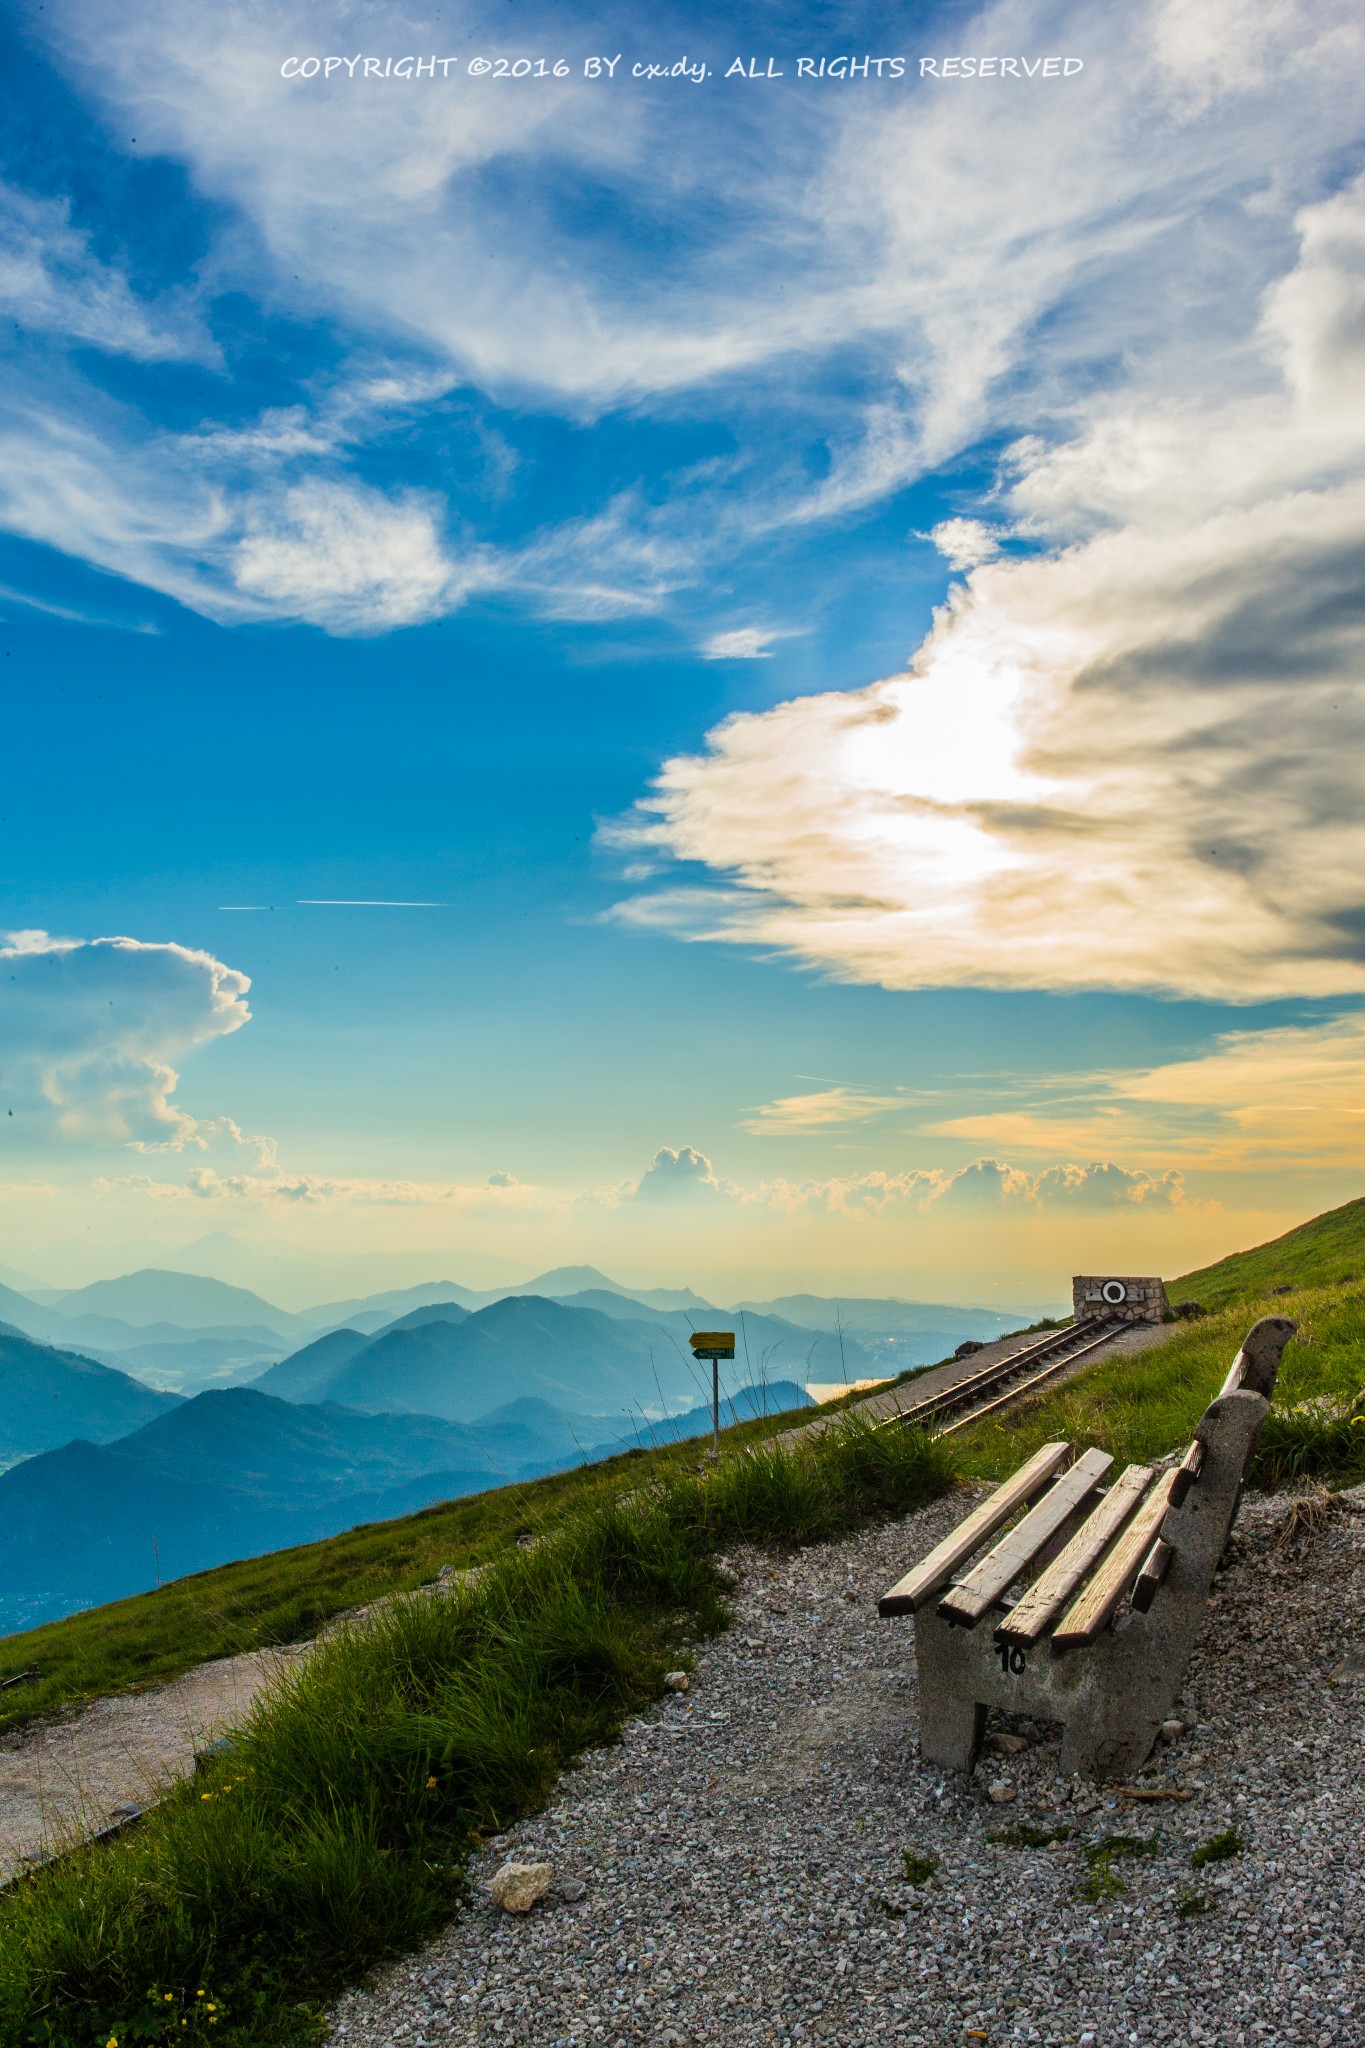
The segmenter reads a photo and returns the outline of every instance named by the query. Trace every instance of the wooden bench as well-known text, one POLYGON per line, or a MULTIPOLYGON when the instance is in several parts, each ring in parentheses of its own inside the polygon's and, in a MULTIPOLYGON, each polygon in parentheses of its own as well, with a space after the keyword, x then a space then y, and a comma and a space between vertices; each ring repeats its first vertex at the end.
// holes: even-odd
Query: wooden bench
POLYGON ((923 1756, 947 1768, 970 1769, 977 1758, 990 1708, 1063 1723, 1062 1770, 1098 1779, 1129 1777, 1141 1766, 1174 1706, 1270 1399, 1285 1344, 1297 1326, 1285 1317, 1267 1317, 1254 1325, 1183 1456, 1162 1466, 1132 1465, 1111 1480, 1111 1455, 1091 1449, 1074 1458, 1067 1443, 1046 1444, 880 1599, 883 1617, 914 1613, 923 1756))

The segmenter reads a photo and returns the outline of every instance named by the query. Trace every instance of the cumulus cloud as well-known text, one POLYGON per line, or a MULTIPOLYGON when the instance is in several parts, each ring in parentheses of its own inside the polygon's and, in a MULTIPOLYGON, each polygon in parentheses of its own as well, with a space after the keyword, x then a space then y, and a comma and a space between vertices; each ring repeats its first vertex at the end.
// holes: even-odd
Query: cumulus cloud
POLYGON ((774 1211, 787 1214, 881 1215, 897 1209, 918 1211, 997 1208, 1041 1210, 1063 1208, 1100 1214, 1139 1206, 1153 1210, 1187 1205, 1183 1175, 1178 1171, 1152 1173, 1100 1159, 1085 1163, 1056 1163, 1033 1171, 984 1156, 959 1168, 925 1168, 793 1181, 780 1177, 746 1188, 718 1175, 711 1160, 690 1146, 659 1148, 639 1182, 590 1198, 610 1203, 718 1197, 750 1211, 774 1211))
POLYGON ((690 1145, 677 1148, 665 1146, 657 1150, 639 1181, 629 1192, 632 1199, 650 1202, 664 1200, 691 1199, 733 1195, 737 1192, 731 1183, 716 1178, 711 1160, 690 1145))
MULTIPOLYGON (((1238 999, 1365 990, 1365 626, 1358 602, 1365 516, 1365 180, 1300 215, 1300 256, 1266 300, 1258 333, 1258 388, 1164 401, 1104 398, 1059 448, 1017 447, 1010 509, 1033 530, 1035 555, 983 564, 951 592, 908 672, 855 693, 825 693, 731 719, 711 734, 706 754, 672 760, 618 841, 725 871, 740 893, 691 899, 687 935, 775 946, 844 978, 892 986, 1107 987, 1238 999)), ((642 914, 667 923, 667 902, 642 914)))
POLYGON ((0 949, 6 999, 0 1010, 0 1069, 10 1106, 41 1112, 63 1137, 95 1145, 130 1145, 143 1151, 205 1148, 216 1140, 256 1145, 272 1156, 269 1140, 247 1139, 230 1118, 196 1119, 173 1100, 179 1077, 176 1063, 193 1050, 240 1029, 249 1019, 247 977, 205 952, 171 944, 116 937, 86 941, 55 937, 41 930, 9 933, 0 949))
POLYGON ((1176 1171, 1153 1174, 1104 1161, 1052 1165, 1036 1172, 985 1156, 957 1169, 914 1169, 894 1174, 878 1171, 858 1176, 794 1183, 779 1180, 765 1184, 757 1199, 792 1214, 813 1209, 834 1214, 883 1214, 901 1207, 920 1211, 1048 1210, 1061 1208, 1098 1214, 1139 1207, 1152 1211, 1189 1205, 1182 1174, 1176 1171))

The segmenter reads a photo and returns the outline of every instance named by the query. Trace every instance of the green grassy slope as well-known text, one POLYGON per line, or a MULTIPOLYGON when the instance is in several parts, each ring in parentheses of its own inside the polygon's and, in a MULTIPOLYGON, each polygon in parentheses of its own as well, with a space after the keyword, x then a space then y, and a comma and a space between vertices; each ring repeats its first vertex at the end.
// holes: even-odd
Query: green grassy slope
POLYGON ((1235 1254, 1167 1285, 1171 1300, 1195 1299, 1211 1312, 1205 1318, 1176 1327, 1165 1342, 1142 1354, 1103 1359, 1072 1382, 956 1435, 966 1469, 982 1477, 1003 1477, 1040 1444, 1059 1437, 1104 1446, 1122 1462, 1161 1456, 1189 1438, 1198 1418, 1224 1378, 1247 1329, 1264 1314, 1285 1314, 1299 1325, 1286 1351, 1253 1480, 1274 1487, 1302 1473, 1342 1485, 1365 1479, 1365 1425, 1353 1425, 1350 1412, 1365 1390, 1365 1198, 1310 1220, 1276 1241, 1235 1254))
POLYGON ((1314 1218, 1269 1243, 1234 1254, 1167 1284, 1171 1300, 1194 1299, 1210 1309, 1263 1298, 1275 1287, 1320 1288, 1365 1279, 1365 1197, 1314 1218))
MULTIPOLYGON (((1165 1341, 1142 1353, 1103 1358, 1072 1381, 954 1435, 966 1470, 980 1477, 1004 1478, 1043 1443, 1060 1439, 1109 1449, 1120 1463, 1158 1458, 1189 1439, 1200 1415, 1221 1384, 1248 1328, 1267 1308, 1257 1303, 1229 1307, 1200 1321, 1176 1327, 1165 1341)), ((1320 1395, 1351 1396, 1365 1379, 1365 1303, 1332 1289, 1298 1292, 1272 1305, 1300 1323, 1300 1333, 1286 1351, 1277 1392, 1277 1406, 1291 1406, 1320 1395)))
POLYGON ((527 1551, 512 1546, 444 1598, 396 1600, 367 1626, 340 1631, 261 1698, 231 1746, 166 1795, 135 1830, 76 1851, 0 1894, 0 2041, 17 2048, 127 2048, 134 2042, 216 2041, 223 2048, 304 2048, 320 2039, 321 2004, 383 1957, 410 1950, 458 1909, 469 1851, 520 1813, 542 1804, 563 1765, 589 1744, 609 1740, 626 1714, 648 1701, 697 1640, 727 1624, 726 1579, 712 1560, 720 1546, 813 1543, 925 1504, 954 1482, 948 1450, 915 1430, 875 1431, 849 1420, 818 1438, 654 1471, 660 1484, 640 1486, 645 1457, 566 1510, 527 1551))

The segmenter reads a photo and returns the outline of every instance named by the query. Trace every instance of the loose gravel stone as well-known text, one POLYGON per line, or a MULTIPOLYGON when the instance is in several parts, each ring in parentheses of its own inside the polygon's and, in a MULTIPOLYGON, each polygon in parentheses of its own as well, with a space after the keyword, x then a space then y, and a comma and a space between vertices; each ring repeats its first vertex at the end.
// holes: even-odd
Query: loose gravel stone
POLYGON ((670 1694, 562 1780, 550 1806, 485 1849, 467 1908, 432 1944, 338 2001, 329 2030, 335 2048, 597 2048, 797 2048, 1025 2042, 1044 2048, 1135 2048, 1187 2041, 1222 2048, 1360 2048, 1365 2039, 1360 1933, 1365 1902, 1365 1802, 1360 1775, 1363 1691, 1328 1679, 1361 1649, 1365 1610, 1365 1519, 1334 1514, 1301 1555, 1275 1545, 1287 1503, 1248 1497, 1180 1705, 1181 1735, 1159 1747, 1141 1779, 1144 1789, 1192 1792, 1192 1798, 1144 1804, 1059 1776, 1057 1730, 1021 1721, 1003 1728, 1028 1744, 1009 1761, 1017 1799, 1005 1813, 988 1796, 998 1756, 969 1778, 952 1778, 917 1757, 913 1623, 876 1619, 875 1597, 962 1516, 961 1494, 901 1523, 786 1558, 739 1556, 734 1630, 699 1650, 691 1695, 670 1694), (511 1918, 491 1906, 487 1877, 505 1857, 554 1862, 557 1888, 534 1916, 511 1918), (1192 1851, 1231 1830, 1241 1846, 1196 1868, 1192 1851), (577 1904, 561 1903, 573 1878, 585 1885, 577 1904))

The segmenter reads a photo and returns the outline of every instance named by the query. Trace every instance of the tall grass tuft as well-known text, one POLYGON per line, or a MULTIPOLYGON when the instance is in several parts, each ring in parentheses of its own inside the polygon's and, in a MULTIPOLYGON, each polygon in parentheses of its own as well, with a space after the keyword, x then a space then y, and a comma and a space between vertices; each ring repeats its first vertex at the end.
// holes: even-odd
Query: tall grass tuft
POLYGON ((1273 1491, 1309 1477, 1344 1484, 1365 1478, 1365 1388, 1347 1405, 1322 1397, 1285 1407, 1273 1406, 1261 1429, 1252 1476, 1256 1484, 1273 1491))
POLYGON ((311 2039, 318 2004, 372 1963, 414 1945, 458 1908, 467 1856, 480 1839, 544 1802, 566 1760, 613 1735, 624 1716, 652 1697, 687 1640, 725 1626, 724 1588, 711 1557, 719 1544, 804 1542, 840 1533, 881 1512, 905 1512, 947 1489, 955 1476, 947 1449, 916 1433, 838 1422, 817 1442, 764 1445, 625 1496, 593 1496, 528 1550, 512 1550, 448 1594, 407 1594, 324 1642, 261 1700, 229 1750, 167 1797, 138 1831, 55 1864, 0 1898, 0 2039, 11 2048, 96 2048, 96 2044, 201 2039, 254 2048, 311 2039))

